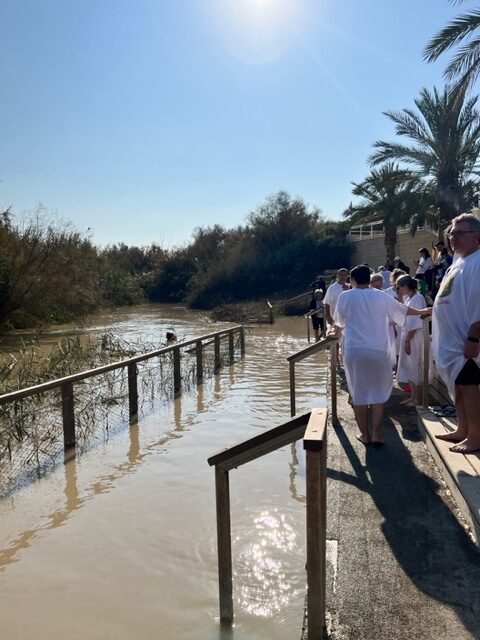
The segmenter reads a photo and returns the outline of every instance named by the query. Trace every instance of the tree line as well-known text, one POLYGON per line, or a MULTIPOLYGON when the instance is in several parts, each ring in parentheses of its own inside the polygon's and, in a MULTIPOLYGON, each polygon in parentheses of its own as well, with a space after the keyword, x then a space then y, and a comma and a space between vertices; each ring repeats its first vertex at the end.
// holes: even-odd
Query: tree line
MULTIPOLYGON (((391 141, 377 140, 367 161, 372 171, 361 183, 353 183, 352 194, 361 199, 345 209, 343 216, 353 224, 383 220, 387 261, 393 261, 397 239, 396 228, 410 223, 413 232, 418 225, 426 221, 437 230, 440 240, 450 220, 460 213, 477 207, 479 198, 480 114, 478 107, 478 95, 471 93, 480 72, 480 49, 478 36, 480 28, 480 10, 476 9, 458 16, 430 40, 423 53, 424 59, 431 63, 451 48, 456 48, 456 53, 445 71, 446 85, 440 90, 423 88, 411 107, 384 112, 394 124, 397 139, 391 141)), ((463 0, 449 0, 454 4, 463 0)))
POLYGON ((98 249, 89 238, 64 223, 53 220, 42 206, 17 222, 10 209, 0 214, 0 325, 2 329, 35 327, 47 324, 76 320, 107 305, 114 306, 138 304, 144 302, 182 302, 196 308, 210 309, 218 305, 305 289, 318 273, 350 262, 351 246, 346 239, 349 224, 325 221, 318 208, 310 207, 301 199, 281 191, 271 196, 247 216, 245 225, 230 229, 217 225, 195 229, 190 243, 167 250, 155 244, 145 247, 128 246, 122 243, 98 249))

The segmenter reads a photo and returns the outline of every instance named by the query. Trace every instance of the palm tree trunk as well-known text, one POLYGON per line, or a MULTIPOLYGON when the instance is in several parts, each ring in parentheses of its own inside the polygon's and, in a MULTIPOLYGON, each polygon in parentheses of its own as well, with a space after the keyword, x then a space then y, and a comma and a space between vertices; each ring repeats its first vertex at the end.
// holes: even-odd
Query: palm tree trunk
POLYGON ((396 225, 389 224, 384 222, 384 232, 385 234, 384 241, 386 257, 386 261, 393 264, 396 251, 397 237, 397 232, 396 225))

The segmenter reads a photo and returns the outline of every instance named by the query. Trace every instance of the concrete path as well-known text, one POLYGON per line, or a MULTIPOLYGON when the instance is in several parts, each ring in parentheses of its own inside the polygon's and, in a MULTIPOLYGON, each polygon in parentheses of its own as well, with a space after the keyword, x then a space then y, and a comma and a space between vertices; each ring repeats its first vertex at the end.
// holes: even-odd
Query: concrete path
POLYGON ((396 392, 388 405, 384 422, 386 444, 383 448, 365 447, 355 439, 357 432, 352 409, 347 405, 345 392, 339 395, 339 426, 329 431, 328 534, 330 556, 327 598, 330 638, 336 640, 461 640, 480 639, 480 554, 465 528, 454 515, 455 506, 438 471, 417 430, 415 410, 399 406, 400 392, 396 392))

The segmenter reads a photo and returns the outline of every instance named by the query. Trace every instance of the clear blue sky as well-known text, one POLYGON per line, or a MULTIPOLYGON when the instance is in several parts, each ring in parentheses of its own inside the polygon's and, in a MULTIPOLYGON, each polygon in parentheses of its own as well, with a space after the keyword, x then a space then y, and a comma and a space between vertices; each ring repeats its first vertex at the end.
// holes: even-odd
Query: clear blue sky
POLYGON ((369 172, 366 161, 376 138, 392 139, 393 126, 381 111, 411 106, 421 87, 441 86, 445 59, 431 66, 423 62, 421 52, 428 39, 453 16, 470 7, 456 7, 442 0, 0 0, 0 60, 2 95, 0 103, 0 207, 11 206, 16 215, 33 209, 38 201, 83 232, 90 228, 94 243, 160 244, 166 248, 189 241, 194 227, 221 224, 229 229, 245 222, 245 217, 270 194, 282 189, 320 208, 328 219, 338 219, 351 198, 351 181, 361 181, 369 172))

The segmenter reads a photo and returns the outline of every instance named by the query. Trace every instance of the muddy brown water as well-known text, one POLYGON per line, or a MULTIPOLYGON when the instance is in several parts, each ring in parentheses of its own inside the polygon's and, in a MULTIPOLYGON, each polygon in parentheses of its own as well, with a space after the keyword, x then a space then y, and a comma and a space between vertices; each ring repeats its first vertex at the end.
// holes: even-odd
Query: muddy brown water
MULTIPOLYGON (((211 454, 289 419, 290 410, 287 356, 307 345, 304 318, 282 318, 274 324, 247 330, 245 358, 177 400, 165 403, 137 424, 121 431, 77 459, 58 467, 40 481, 30 484, 0 503, 0 638, 7 640, 132 640, 212 640, 299 639, 305 592, 305 518, 304 459, 300 444, 289 446, 231 472, 230 484, 232 513, 235 624, 231 632, 219 626, 215 515, 214 472, 206 462, 211 454)), ((174 327, 179 337, 190 338, 227 326, 209 322, 205 315, 169 305, 136 308, 91 319, 87 329, 96 332, 113 326, 125 339, 163 340, 166 328, 174 327)), ((327 366, 324 354, 297 365, 297 413, 325 404, 327 366)))

